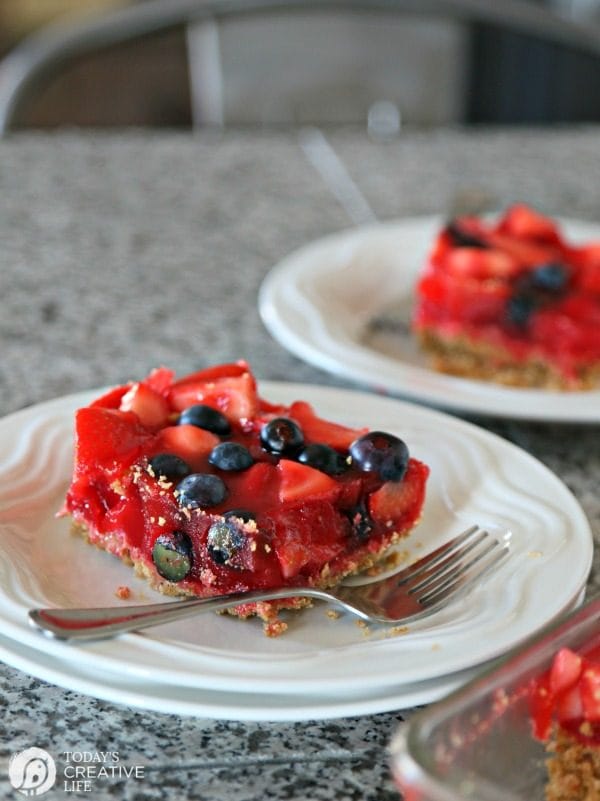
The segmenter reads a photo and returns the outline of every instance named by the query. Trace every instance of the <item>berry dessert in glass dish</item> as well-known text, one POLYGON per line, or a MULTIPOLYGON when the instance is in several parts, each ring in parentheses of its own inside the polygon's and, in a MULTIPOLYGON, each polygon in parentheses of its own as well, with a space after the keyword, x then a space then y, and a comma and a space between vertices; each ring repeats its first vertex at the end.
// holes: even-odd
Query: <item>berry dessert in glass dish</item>
POLYGON ((493 381, 507 385, 562 390, 586 390, 600 385, 600 241, 577 245, 567 242, 556 222, 525 205, 513 205, 498 219, 492 222, 472 216, 455 219, 440 231, 417 284, 413 328, 435 369, 459 376, 493 381))
POLYGON ((398 727, 391 744, 392 773, 406 801, 598 801, 600 797, 600 596, 596 596, 583 606, 560 618, 548 628, 481 672, 465 685, 443 699, 416 713, 398 727))
POLYGON ((550 756, 547 761, 548 779, 545 790, 546 801, 598 801, 600 797, 600 647, 580 653, 564 646, 556 654, 549 670, 534 683, 531 707, 534 735, 545 743, 550 756))
POLYGON ((288 406, 269 402, 260 396, 255 378, 243 361, 211 367, 178 379, 166 368, 157 368, 144 380, 115 388, 76 412, 74 469, 63 510, 89 541, 128 562, 157 589, 168 595, 209 596, 233 592, 290 587, 290 598, 243 604, 230 611, 240 617, 260 616, 268 636, 280 634, 287 626, 277 615, 280 609, 298 609, 311 603, 308 598, 293 597, 294 586, 332 587, 345 577, 373 566, 394 543, 408 534, 421 518, 429 467, 411 456, 405 442, 391 433, 350 428, 320 418, 310 404, 299 400, 288 406))

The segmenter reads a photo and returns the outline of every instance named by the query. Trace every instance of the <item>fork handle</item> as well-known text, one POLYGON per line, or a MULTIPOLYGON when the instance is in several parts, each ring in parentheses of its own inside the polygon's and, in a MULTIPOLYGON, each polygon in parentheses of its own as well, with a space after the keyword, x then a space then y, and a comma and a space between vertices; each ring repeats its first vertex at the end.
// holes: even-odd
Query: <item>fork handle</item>
POLYGON ((29 613, 29 619, 32 624, 50 637, 63 640, 94 640, 112 637, 118 634, 174 621, 188 617, 201 612, 218 611, 253 602, 305 596, 326 599, 331 598, 327 594, 312 588, 282 588, 269 590, 227 594, 205 598, 188 598, 184 600, 134 606, 71 609, 51 608, 32 609, 29 613))

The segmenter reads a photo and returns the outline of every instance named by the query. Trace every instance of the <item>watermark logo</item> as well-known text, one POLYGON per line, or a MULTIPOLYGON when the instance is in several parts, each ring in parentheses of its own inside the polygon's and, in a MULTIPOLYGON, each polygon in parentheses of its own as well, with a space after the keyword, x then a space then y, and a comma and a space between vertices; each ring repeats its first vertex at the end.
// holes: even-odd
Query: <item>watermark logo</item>
POLYGON ((9 779, 12 787, 26 796, 39 796, 46 792, 54 786, 56 779, 56 766, 53 757, 43 749, 35 747, 31 747, 12 755, 9 764, 9 779))
POLYGON ((128 764, 122 762, 118 751, 91 751, 77 750, 61 752, 57 761, 45 750, 34 746, 13 754, 9 763, 9 779, 13 788, 22 794, 30 797, 42 795, 54 786, 66 793, 93 793, 97 780, 144 780, 144 766, 128 764))
POLYGON ((133 779, 138 780, 144 778, 144 765, 128 765, 121 762, 119 751, 63 751, 65 762, 63 772, 63 788, 65 792, 93 792, 94 784, 98 779, 133 779))

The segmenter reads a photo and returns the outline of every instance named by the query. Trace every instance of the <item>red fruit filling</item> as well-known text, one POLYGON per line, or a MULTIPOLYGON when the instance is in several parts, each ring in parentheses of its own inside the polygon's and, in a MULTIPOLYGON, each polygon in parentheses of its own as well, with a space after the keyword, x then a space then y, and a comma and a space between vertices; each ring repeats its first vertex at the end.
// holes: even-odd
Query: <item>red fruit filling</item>
MULTIPOLYGON (((321 419, 309 404, 299 400, 288 407, 267 402, 259 396, 254 377, 244 362, 210 368, 178 380, 163 367, 142 381, 112 390, 76 413, 74 470, 64 509, 84 529, 90 541, 134 563, 137 570, 165 593, 203 596, 262 588, 333 585, 349 574, 369 566, 394 542, 407 534, 418 521, 424 501, 428 467, 408 454, 407 446, 398 438, 361 428, 353 429, 321 419)), ((258 614, 272 623, 278 608, 300 606, 291 592, 290 600, 240 607, 238 615, 258 614)), ((279 622, 269 633, 279 633, 283 625, 279 622)))
MULTIPOLYGON (((600 378, 600 242, 577 246, 567 243, 554 221, 523 205, 514 205, 497 222, 486 222, 469 216, 455 220, 440 232, 418 283, 413 328, 429 348, 433 337, 437 346, 454 343, 461 348, 461 358, 470 346, 490 360, 497 354, 499 363, 509 358, 517 368, 531 362, 549 366, 562 388, 579 388, 600 378)), ((436 365, 450 372, 469 373, 458 358, 436 365)), ((530 378, 515 383, 534 381, 530 378)))
POLYGON ((600 648, 581 655, 567 648, 562 648, 556 655, 550 668, 545 674, 534 682, 531 698, 531 705, 534 734, 538 739, 547 740, 551 733, 553 723, 557 724, 581 743, 589 745, 600 746, 600 648))

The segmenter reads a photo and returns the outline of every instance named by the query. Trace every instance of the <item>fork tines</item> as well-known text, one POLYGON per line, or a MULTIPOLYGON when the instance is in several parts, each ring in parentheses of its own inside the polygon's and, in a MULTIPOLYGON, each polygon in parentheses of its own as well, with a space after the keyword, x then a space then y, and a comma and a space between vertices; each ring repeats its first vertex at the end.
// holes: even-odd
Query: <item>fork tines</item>
POLYGON ((397 575, 398 585, 403 585, 409 594, 418 597, 419 604, 424 607, 436 606, 461 589, 470 587, 496 565, 508 554, 509 548, 486 530, 475 525, 416 562, 397 575))

